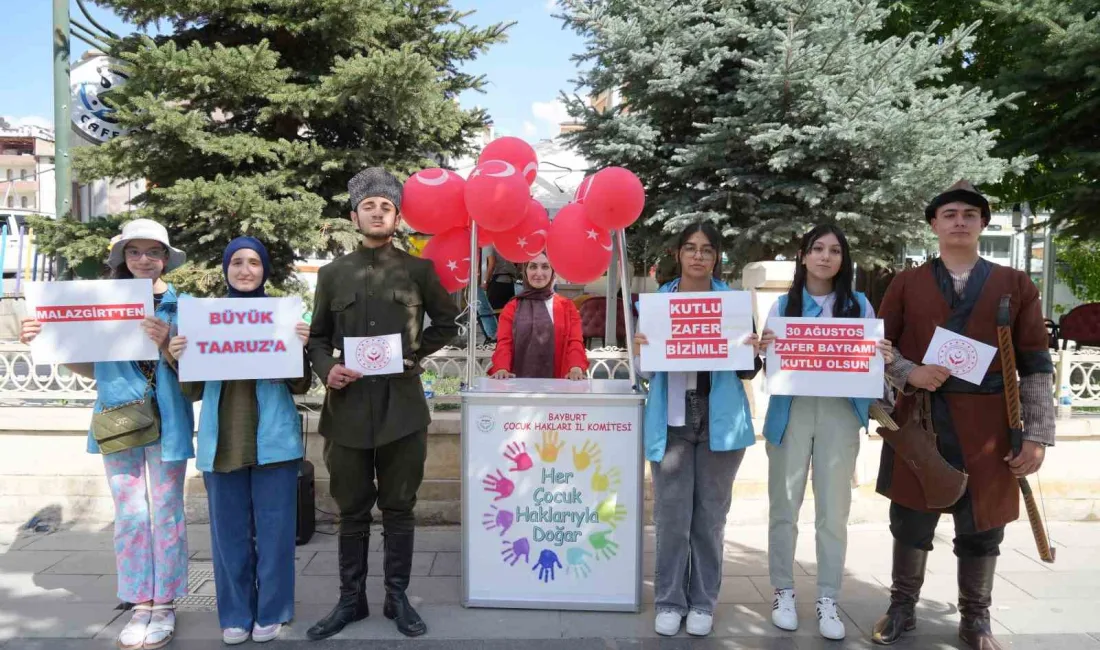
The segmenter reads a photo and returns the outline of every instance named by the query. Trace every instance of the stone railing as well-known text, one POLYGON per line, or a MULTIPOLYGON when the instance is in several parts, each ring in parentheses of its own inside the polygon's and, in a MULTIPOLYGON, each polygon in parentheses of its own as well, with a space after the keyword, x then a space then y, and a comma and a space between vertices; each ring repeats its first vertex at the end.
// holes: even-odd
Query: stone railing
POLYGON ((1100 350, 1092 349, 1059 351, 1056 360, 1058 364, 1058 380, 1056 386, 1056 403, 1061 403, 1061 377, 1068 377, 1068 385, 1073 408, 1090 408, 1100 407, 1100 350))
MULTIPOLYGON (((18 403, 74 403, 84 404, 95 400, 95 381, 77 375, 58 365, 34 365, 28 347, 17 342, 0 342, 0 405, 18 403)), ((466 374, 466 349, 447 347, 421 361, 425 371, 438 379, 435 389, 440 401, 450 401, 449 396, 457 393, 466 374)), ((629 370, 625 350, 613 347, 588 350, 589 376, 593 378, 628 378, 629 370)), ((478 346, 475 351, 476 374, 484 377, 494 350, 494 346, 478 346)), ((310 402, 319 401, 324 389, 315 378, 313 387, 303 401, 310 402)))

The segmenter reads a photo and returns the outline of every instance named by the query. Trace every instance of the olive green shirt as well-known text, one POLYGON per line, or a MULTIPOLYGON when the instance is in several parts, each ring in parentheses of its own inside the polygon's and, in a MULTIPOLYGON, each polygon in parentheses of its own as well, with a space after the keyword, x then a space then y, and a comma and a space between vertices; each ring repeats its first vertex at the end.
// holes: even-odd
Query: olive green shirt
POLYGON ((320 435, 344 446, 363 449, 375 448, 427 428, 430 417, 419 376, 422 371, 418 362, 452 341, 458 333, 457 306, 440 282, 431 261, 413 256, 388 244, 379 248, 361 247, 321 268, 318 276, 308 349, 313 368, 324 384, 333 366, 342 363, 344 338, 400 334, 405 371, 397 375, 366 376, 339 390, 327 390, 319 426, 320 435), (421 330, 425 312, 431 317, 431 327, 421 330))

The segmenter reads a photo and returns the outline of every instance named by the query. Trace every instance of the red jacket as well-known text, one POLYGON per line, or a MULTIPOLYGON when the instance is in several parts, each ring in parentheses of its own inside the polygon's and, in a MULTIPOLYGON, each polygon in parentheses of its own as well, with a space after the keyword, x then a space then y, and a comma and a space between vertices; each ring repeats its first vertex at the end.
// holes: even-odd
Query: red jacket
MULTIPOLYGON (((563 379, 574 366, 586 371, 588 367, 587 355, 583 342, 580 314, 573 302, 559 295, 553 294, 554 352, 554 378, 563 379)), ((502 369, 513 373, 512 367, 514 346, 513 333, 513 322, 518 300, 513 299, 507 303, 499 317, 497 342, 488 374, 492 374, 502 369)))

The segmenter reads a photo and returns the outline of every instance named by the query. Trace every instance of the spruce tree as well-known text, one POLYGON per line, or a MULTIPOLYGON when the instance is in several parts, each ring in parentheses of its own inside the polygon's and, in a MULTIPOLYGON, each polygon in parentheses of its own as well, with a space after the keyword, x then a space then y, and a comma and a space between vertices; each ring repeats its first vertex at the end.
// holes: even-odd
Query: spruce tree
POLYGON ((587 127, 571 136, 581 151, 598 165, 623 165, 638 173, 647 189, 647 210, 641 230, 672 232, 701 217, 721 224, 738 263, 794 252, 799 237, 817 223, 832 222, 844 229, 860 262, 891 262, 901 246, 924 236, 921 209, 928 199, 963 176, 978 184, 999 180, 1006 172, 1023 170, 1026 159, 1002 160, 990 154, 998 135, 985 124, 991 115, 1011 98, 940 82, 955 54, 970 46, 976 25, 966 25, 941 34, 921 30, 902 37, 875 37, 888 12, 875 0, 564 0, 566 23, 587 39, 587 51, 577 58, 585 67, 578 81, 585 92, 619 91, 621 105, 601 114, 577 97, 566 97, 571 113, 587 127))
MULTIPOLYGON (((459 12, 440 0, 96 0, 139 27, 156 24, 171 31, 154 39, 139 33, 116 42, 110 54, 126 63, 130 81, 108 96, 130 133, 100 146, 81 149, 73 164, 79 178, 146 178, 150 189, 136 199, 140 209, 112 221, 144 216, 166 224, 174 244, 187 252, 192 263, 176 276, 176 282, 201 293, 221 289, 221 252, 230 239, 245 233, 262 239, 271 251, 276 286, 287 282, 295 259, 320 248, 338 251, 358 241, 348 222, 346 180, 366 166, 383 166, 401 177, 466 151, 468 139, 488 122, 484 110, 462 110, 456 98, 465 90, 482 88, 483 78, 464 73, 461 66, 505 38, 506 24, 478 28, 465 24, 471 12, 459 12)), ((85 226, 68 220, 52 225, 39 223, 43 244, 62 253, 74 265, 88 259, 103 260, 109 236, 118 231, 114 222, 85 226)))

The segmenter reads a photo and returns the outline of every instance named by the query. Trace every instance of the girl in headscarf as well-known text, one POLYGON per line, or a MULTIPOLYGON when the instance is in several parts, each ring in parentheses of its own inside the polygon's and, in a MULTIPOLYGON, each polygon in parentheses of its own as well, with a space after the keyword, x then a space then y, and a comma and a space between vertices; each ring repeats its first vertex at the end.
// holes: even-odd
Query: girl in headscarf
MULTIPOLYGON (((266 642, 277 637, 283 624, 293 618, 297 477, 303 450, 300 421, 292 395, 307 393, 312 379, 307 355, 303 354, 303 372, 300 377, 270 380, 235 380, 186 383, 183 390, 193 399, 202 399, 196 466, 202 471, 209 501, 213 560, 219 619, 225 644, 233 645, 247 641, 266 642)), ((252 237, 239 237, 230 242, 222 258, 229 298, 266 297, 264 286, 272 269, 265 245, 252 237)), ((178 335, 169 343, 169 352, 178 360, 186 351, 187 339, 178 335)), ((298 322, 295 331, 303 346, 308 337, 308 325, 298 322)))
POLYGON ((521 377, 528 378, 563 378, 578 380, 585 379, 588 363, 583 338, 579 312, 573 302, 553 292, 554 271, 545 253, 541 253, 523 267, 523 275, 525 290, 506 305, 500 316, 497 343, 488 373, 493 378, 521 377))

